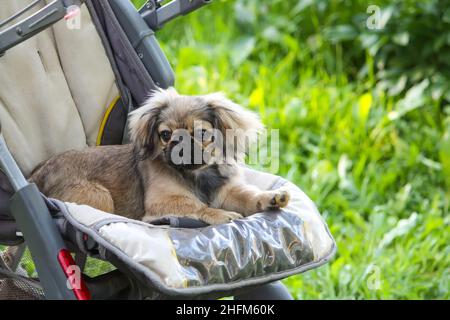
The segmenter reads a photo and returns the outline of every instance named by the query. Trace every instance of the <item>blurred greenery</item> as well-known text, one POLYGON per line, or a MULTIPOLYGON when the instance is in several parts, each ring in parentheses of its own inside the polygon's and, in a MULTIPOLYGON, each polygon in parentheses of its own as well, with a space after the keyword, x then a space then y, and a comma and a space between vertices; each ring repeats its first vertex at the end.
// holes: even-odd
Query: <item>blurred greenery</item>
POLYGON ((167 25, 158 32, 158 38, 176 73, 176 87, 181 93, 194 94, 222 91, 241 104, 258 112, 267 127, 280 129, 281 146, 279 174, 295 182, 314 200, 329 225, 338 245, 337 256, 325 266, 284 280, 297 299, 333 298, 368 299, 445 299, 450 297, 450 238, 449 234, 450 166, 450 67, 450 2, 440 0, 412 1, 394 1, 262 0, 216 1, 210 5, 167 25), (379 15, 369 8, 371 4, 379 5, 379 15), (378 29, 371 29, 375 17, 378 29))
MULTIPOLYGON (((450 299, 450 0, 379 0, 375 1, 349 0, 216 0, 208 6, 170 23, 156 34, 176 73, 176 87, 181 93, 194 94, 222 91, 239 103, 259 113, 267 127, 280 130, 280 167, 277 173, 293 181, 313 199, 327 222, 338 246, 338 251, 334 259, 324 266, 284 280, 296 299, 450 299)), ((90 260, 87 271, 109 270, 111 266, 99 266, 97 261, 90 260)), ((139 7, 145 0, 131 0, 139 7)), ((33 264, 23 266, 31 273, 33 264)))

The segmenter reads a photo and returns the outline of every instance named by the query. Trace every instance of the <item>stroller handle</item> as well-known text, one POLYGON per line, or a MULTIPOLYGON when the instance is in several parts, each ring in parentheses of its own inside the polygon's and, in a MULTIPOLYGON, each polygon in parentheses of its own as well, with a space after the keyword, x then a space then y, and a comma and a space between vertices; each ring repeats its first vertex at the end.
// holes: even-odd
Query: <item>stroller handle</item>
MULTIPOLYGON (((0 58, 9 49, 37 34, 58 21, 66 17, 67 9, 73 6, 79 6, 86 0, 55 0, 40 10, 23 20, 0 32, 0 58)), ((37 0, 11 17, 8 18, 0 23, 0 26, 6 25, 31 9, 41 1, 37 0)))
POLYGON ((160 2, 161 1, 149 0, 142 7, 139 12, 142 16, 149 27, 153 30, 157 30, 161 28, 164 24, 172 20, 181 15, 185 15, 206 5, 211 3, 213 0, 174 0, 165 4, 161 7, 160 2))

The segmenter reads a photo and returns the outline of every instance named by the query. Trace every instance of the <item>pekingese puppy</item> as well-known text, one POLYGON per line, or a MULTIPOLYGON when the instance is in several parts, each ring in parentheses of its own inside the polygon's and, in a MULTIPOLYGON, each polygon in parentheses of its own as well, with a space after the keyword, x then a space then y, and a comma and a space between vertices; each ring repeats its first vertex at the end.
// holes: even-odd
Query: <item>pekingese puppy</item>
POLYGON ((210 224, 218 224, 266 210, 272 210, 286 206, 290 195, 284 190, 263 191, 245 183, 238 163, 243 156, 246 146, 263 126, 257 116, 227 99, 220 93, 197 96, 180 95, 173 88, 155 91, 142 107, 131 113, 129 121, 130 144, 123 145, 90 147, 82 151, 69 151, 53 157, 39 165, 33 172, 30 178, 46 196, 69 202, 88 205, 101 210, 148 222, 162 216, 171 215, 195 218, 210 224))

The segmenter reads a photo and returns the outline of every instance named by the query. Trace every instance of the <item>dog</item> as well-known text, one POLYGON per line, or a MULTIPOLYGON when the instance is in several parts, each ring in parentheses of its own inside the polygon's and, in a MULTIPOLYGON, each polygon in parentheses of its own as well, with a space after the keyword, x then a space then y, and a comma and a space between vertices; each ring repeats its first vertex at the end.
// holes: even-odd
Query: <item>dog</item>
POLYGON ((222 93, 194 96, 180 95, 174 88, 156 90, 142 106, 129 115, 129 134, 131 143, 123 145, 89 147, 81 151, 72 150, 53 157, 37 166, 31 175, 29 181, 35 183, 44 195, 63 201, 88 205, 103 211, 149 222, 163 216, 179 216, 201 220, 212 225, 225 223, 259 212, 278 209, 287 205, 290 197, 288 191, 281 189, 264 191, 245 182, 239 160, 245 153, 245 141, 250 142, 263 126, 256 115, 228 99, 222 93), (240 133, 231 137, 227 136, 230 131, 240 133), (201 153, 201 159, 194 159, 201 153), (190 152, 189 148, 200 152, 190 152))

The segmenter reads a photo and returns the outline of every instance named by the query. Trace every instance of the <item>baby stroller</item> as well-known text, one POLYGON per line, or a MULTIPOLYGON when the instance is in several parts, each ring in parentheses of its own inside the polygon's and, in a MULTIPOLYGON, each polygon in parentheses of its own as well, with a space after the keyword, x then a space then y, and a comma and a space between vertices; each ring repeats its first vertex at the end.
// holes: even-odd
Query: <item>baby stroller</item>
POLYGON ((246 179, 262 189, 273 189, 284 186, 290 190, 292 201, 277 214, 262 213, 221 225, 209 226, 199 221, 183 218, 166 217, 150 224, 103 212, 87 206, 47 198, 25 179, 37 164, 55 154, 71 149, 82 149, 91 145, 106 145, 127 143, 127 115, 141 104, 152 89, 174 85, 173 72, 155 37, 154 31, 177 16, 186 14, 209 3, 204 0, 174 0, 162 5, 160 1, 149 0, 140 10, 136 10, 130 1, 121 0, 3 0, 0 5, 0 226, 0 299, 117 299, 218 298, 231 295, 238 299, 292 299, 279 280, 324 264, 332 257, 336 249, 334 240, 312 201, 293 184, 277 176, 245 168, 246 179), (86 262, 89 258, 106 261, 109 267, 97 275, 87 275, 86 262), (27 17, 17 22, 27 12, 27 17))

